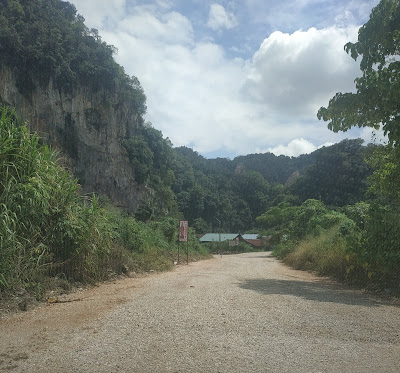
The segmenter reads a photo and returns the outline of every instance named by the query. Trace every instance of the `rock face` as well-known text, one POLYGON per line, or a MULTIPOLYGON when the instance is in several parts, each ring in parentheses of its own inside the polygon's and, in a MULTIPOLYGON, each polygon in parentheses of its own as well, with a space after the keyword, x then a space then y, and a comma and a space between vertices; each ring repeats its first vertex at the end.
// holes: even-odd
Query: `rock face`
POLYGON ((142 119, 134 111, 118 94, 103 91, 93 92, 84 87, 79 87, 71 93, 64 93, 55 88, 51 80, 46 88, 37 86, 28 97, 21 94, 16 87, 15 77, 10 69, 5 67, 0 67, 0 104, 15 108, 20 119, 28 122, 29 129, 38 133, 42 139, 54 149, 58 151, 67 165, 78 179, 83 188, 84 192, 108 196, 114 204, 130 212, 134 212, 146 192, 144 187, 139 185, 135 182, 134 177, 127 153, 123 145, 123 140, 134 135, 137 128, 142 123, 142 119))

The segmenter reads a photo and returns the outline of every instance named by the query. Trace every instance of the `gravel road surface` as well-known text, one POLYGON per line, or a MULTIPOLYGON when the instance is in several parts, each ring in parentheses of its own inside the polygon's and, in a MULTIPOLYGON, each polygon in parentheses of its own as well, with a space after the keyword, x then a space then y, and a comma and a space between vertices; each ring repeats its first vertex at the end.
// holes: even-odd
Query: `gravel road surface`
POLYGON ((398 301, 386 300, 342 287, 326 279, 316 277, 311 274, 287 268, 267 253, 253 253, 220 257, 179 267, 173 272, 138 278, 127 278, 69 295, 68 299, 77 301, 44 305, 21 314, 5 317, 0 320, 0 372, 138 372, 242 373, 249 372, 302 372, 306 373, 329 372, 400 372, 400 309, 398 301))

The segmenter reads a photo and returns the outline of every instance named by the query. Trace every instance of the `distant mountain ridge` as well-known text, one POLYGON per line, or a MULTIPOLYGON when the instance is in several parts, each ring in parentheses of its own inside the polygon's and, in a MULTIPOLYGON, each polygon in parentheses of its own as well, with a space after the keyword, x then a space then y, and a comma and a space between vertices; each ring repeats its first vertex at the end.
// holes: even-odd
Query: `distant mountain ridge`
POLYGON ((211 173, 238 173, 248 171, 254 171, 258 172, 270 183, 274 183, 285 184, 288 180, 296 171, 301 173, 308 167, 315 163, 318 150, 310 154, 306 154, 295 157, 284 156, 284 155, 277 156, 272 153, 263 153, 243 155, 236 157, 232 160, 225 158, 207 159, 191 149, 186 147, 174 148, 179 153, 186 157, 196 167, 203 167, 211 173))

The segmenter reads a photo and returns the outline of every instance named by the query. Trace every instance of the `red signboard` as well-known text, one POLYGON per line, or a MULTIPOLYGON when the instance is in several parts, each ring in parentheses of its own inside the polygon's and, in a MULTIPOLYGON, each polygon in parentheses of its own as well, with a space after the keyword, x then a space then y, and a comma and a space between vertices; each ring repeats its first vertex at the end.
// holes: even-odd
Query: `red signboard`
POLYGON ((184 221, 182 219, 179 223, 179 242, 187 242, 188 240, 188 221, 184 221))

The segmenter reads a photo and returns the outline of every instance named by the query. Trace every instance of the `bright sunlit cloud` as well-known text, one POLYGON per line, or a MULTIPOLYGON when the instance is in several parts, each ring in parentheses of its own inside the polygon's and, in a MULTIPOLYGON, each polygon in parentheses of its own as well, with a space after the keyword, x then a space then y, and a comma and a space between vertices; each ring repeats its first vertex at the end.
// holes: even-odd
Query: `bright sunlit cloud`
POLYGON ((276 155, 297 156, 300 154, 309 154, 320 148, 330 146, 334 144, 332 142, 328 142, 317 147, 309 141, 302 138, 298 139, 294 139, 287 145, 280 145, 274 148, 268 149, 268 151, 276 155))

